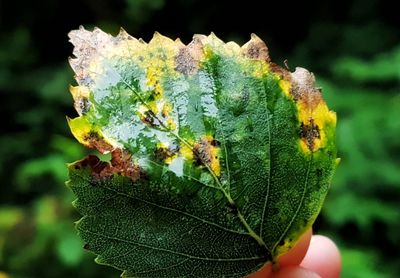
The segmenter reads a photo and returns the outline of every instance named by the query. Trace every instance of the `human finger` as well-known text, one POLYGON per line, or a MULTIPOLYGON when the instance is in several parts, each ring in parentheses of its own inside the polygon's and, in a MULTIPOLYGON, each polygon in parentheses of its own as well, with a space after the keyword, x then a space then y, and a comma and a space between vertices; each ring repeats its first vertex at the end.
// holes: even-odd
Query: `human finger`
POLYGON ((273 272, 269 277, 270 278, 320 278, 322 277, 315 272, 298 266, 288 266, 281 269, 281 270, 277 272, 273 272))
POLYGON ((338 249, 335 243, 330 239, 324 236, 317 235, 312 237, 308 251, 306 255, 300 265, 304 268, 311 270, 317 273, 324 278, 336 278, 340 277, 341 267, 341 263, 340 254, 338 249))

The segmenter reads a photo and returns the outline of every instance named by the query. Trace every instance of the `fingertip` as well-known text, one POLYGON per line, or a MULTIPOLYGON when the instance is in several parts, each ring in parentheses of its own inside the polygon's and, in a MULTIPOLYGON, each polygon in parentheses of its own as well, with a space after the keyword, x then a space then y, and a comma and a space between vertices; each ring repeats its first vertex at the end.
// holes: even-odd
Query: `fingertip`
POLYGON ((292 266, 288 266, 280 271, 272 274, 269 278, 321 278, 321 276, 314 272, 310 270, 300 267, 292 266))
POLYGON ((338 248, 334 242, 330 239, 324 236, 317 235, 312 237, 308 251, 301 264, 302 267, 309 269, 317 273, 324 278, 336 278, 340 277, 341 267, 341 262, 340 253, 338 248))

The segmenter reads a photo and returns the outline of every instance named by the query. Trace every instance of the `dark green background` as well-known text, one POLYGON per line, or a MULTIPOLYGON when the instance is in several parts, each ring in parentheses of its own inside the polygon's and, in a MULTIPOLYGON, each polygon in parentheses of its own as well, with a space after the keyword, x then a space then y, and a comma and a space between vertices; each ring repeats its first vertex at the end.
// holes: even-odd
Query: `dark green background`
POLYGON ((400 17, 396 8, 387 1, 372 0, 295 2, 265 1, 267 8, 255 1, 135 0, 105 1, 94 0, 50 1, 20 1, 0 0, 0 113, 2 121, 0 143, 0 278, 4 274, 14 277, 118 277, 119 272, 93 263, 93 256, 84 252, 73 228, 73 222, 79 218, 71 205, 72 195, 63 184, 67 177, 65 163, 80 159, 86 152, 72 137, 67 127, 65 116, 75 116, 68 88, 68 84, 74 84, 72 72, 67 64, 67 57, 73 52, 67 37, 68 31, 81 25, 90 28, 96 25, 116 35, 121 25, 132 35, 149 40, 155 30, 173 38, 180 37, 184 43, 190 42, 193 33, 209 33, 213 31, 225 41, 232 40, 243 43, 249 39, 250 33, 255 33, 267 42, 272 60, 281 65, 286 58, 290 67, 304 66, 316 74, 328 103, 338 114, 338 139, 339 154, 342 159, 325 206, 315 226, 317 232, 329 235, 337 241, 343 256, 343 277, 400 277, 400 140, 400 17))

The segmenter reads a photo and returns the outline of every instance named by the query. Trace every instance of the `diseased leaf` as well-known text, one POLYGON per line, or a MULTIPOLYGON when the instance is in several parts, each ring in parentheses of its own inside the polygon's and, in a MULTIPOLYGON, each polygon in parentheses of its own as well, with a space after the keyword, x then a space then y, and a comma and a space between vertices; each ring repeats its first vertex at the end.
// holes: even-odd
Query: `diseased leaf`
POLYGON ((126 277, 241 277, 258 270, 265 262, 276 262, 278 256, 288 251, 297 241, 302 233, 311 226, 320 210, 336 165, 336 151, 334 139, 336 116, 327 107, 314 83, 314 75, 299 67, 293 74, 270 62, 266 45, 255 35, 242 47, 233 42, 224 43, 213 34, 209 36, 195 35, 191 44, 185 45, 156 33, 148 44, 129 35, 123 29, 116 38, 97 29, 91 32, 81 28, 68 34, 75 47, 70 63, 75 72, 78 85, 71 90, 79 117, 68 120, 72 132, 79 142, 102 153, 111 152, 111 162, 103 162, 93 155, 69 165, 70 179, 69 185, 77 197, 74 204, 83 216, 76 226, 80 235, 86 243, 85 248, 98 255, 96 261, 123 270, 126 277))

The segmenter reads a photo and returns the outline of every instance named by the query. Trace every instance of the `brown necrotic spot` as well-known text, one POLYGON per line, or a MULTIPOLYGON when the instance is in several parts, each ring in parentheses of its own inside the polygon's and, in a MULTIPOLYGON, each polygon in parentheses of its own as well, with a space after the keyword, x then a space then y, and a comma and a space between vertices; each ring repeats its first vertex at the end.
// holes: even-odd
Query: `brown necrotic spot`
POLYGON ((315 78, 313 74, 307 70, 303 68, 297 67, 294 73, 290 73, 290 77, 292 84, 291 94, 296 101, 300 101, 304 102, 309 109, 313 109, 322 101, 322 97, 320 88, 315 88, 315 78))
POLYGON ((74 168, 77 169, 87 169, 87 168, 91 170, 93 176, 97 177, 101 175, 105 168, 109 167, 109 163, 100 160, 97 156, 93 155, 88 155, 87 157, 81 160, 74 163, 74 168))
POLYGON ((110 177, 115 174, 116 174, 128 177, 135 181, 145 177, 145 174, 141 168, 133 163, 132 156, 126 150, 116 149, 111 152, 112 157, 110 162, 102 161, 95 155, 89 155, 84 159, 79 161, 74 164, 74 168, 83 169, 90 169, 92 174, 93 178, 98 179, 102 179, 110 177))
POLYGON ((139 179, 144 176, 144 173, 141 168, 133 163, 132 156, 130 153, 125 150, 117 149, 116 149, 111 153, 112 157, 111 162, 111 167, 114 172, 129 177, 134 181, 138 180, 139 179))
POLYGON ((270 62, 269 53, 268 49, 265 43, 258 37, 254 34, 252 34, 251 40, 242 47, 244 56, 251 59, 261 60, 263 61, 270 62))
POLYGON ((84 137, 84 141, 87 142, 87 146, 92 149, 97 149, 99 152, 104 153, 108 152, 114 149, 113 148, 109 143, 108 143, 104 140, 103 136, 102 136, 97 132, 92 130, 84 137))
POLYGON ((196 157, 195 163, 198 165, 206 165, 210 164, 212 157, 209 149, 210 143, 208 140, 203 138, 203 139, 200 140, 200 142, 194 145, 193 151, 196 157))
POLYGON ((206 166, 217 176, 219 176, 221 172, 219 158, 219 151, 218 142, 210 136, 205 136, 197 143, 193 147, 193 152, 195 156, 195 161, 193 162, 197 165, 202 165, 206 166))
POLYGON ((316 139, 320 139, 320 131, 318 125, 315 124, 313 119, 310 119, 308 123, 306 123, 302 122, 300 128, 300 135, 301 137, 305 142, 309 150, 313 151, 315 146, 315 141, 316 139))
POLYGON ((247 57, 251 59, 264 60, 269 61, 268 50, 264 43, 259 42, 255 43, 253 42, 251 43, 250 43, 245 54, 246 56, 247 57))
POLYGON ((197 72, 198 68, 198 64, 197 62, 191 54, 188 48, 189 47, 183 47, 179 49, 179 53, 178 54, 175 58, 175 70, 185 75, 191 75, 197 72))

